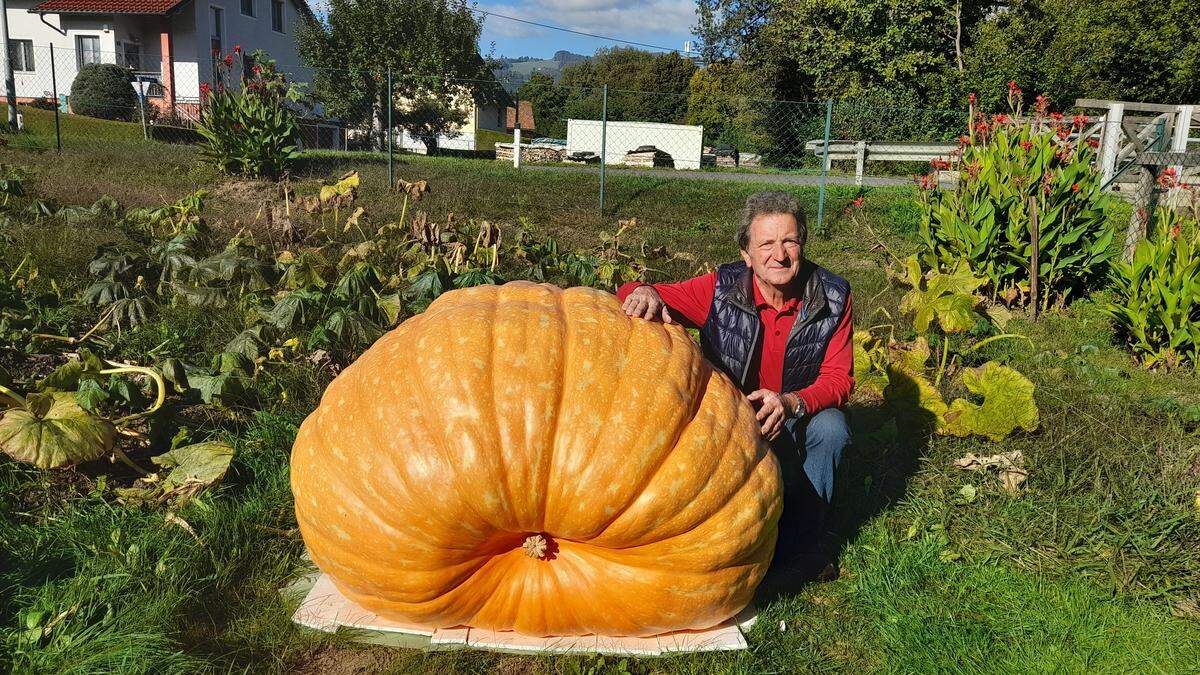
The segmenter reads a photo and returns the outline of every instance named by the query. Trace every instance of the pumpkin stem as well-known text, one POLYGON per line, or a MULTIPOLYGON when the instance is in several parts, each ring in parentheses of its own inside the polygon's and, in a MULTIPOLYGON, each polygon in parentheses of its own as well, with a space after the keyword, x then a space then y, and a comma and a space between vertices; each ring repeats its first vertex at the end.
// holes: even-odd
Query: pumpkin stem
POLYGON ((527 556, 537 559, 546 559, 546 555, 548 548, 548 541, 540 534, 534 534, 525 539, 522 546, 527 556))

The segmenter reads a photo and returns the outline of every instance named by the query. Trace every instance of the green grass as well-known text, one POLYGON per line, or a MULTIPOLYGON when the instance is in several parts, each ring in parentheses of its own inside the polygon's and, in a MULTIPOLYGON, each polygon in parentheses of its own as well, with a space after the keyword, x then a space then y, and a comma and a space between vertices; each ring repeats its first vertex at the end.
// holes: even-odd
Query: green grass
MULTIPOLYGON (((838 495, 839 529, 846 540, 839 581, 814 585, 764 606, 747 651, 628 661, 633 672, 1195 672, 1200 651, 1200 617, 1189 601, 1200 600, 1200 513, 1192 503, 1200 482, 1200 386, 1193 372, 1149 373, 1137 367, 1113 338, 1100 295, 1034 321, 1019 315, 1008 328, 1031 339, 995 342, 975 356, 1015 365, 1036 383, 1042 428, 997 444, 980 440, 874 434, 879 411, 867 402, 851 406, 856 442, 847 452, 838 495), (994 478, 955 469, 951 461, 968 453, 989 454, 1015 449, 1023 451, 1031 477, 1020 495, 1007 494, 994 478)), ((219 433, 238 447, 233 469, 224 485, 177 511, 199 539, 155 509, 138 510, 116 504, 106 472, 116 481, 117 469, 41 472, 0 461, 0 669, 21 672, 441 672, 610 672, 617 659, 529 657, 473 652, 427 653, 364 645, 296 628, 288 619, 294 605, 276 590, 309 569, 294 529, 287 460, 297 425, 314 406, 329 375, 298 363, 278 369, 263 385, 261 410, 178 408, 163 435, 185 425, 195 434, 219 433)), ((739 203, 759 185, 612 175, 607 213, 598 213, 594 175, 521 171, 493 161, 405 156, 396 164, 399 178, 429 180, 433 191, 412 208, 508 223, 522 219, 574 246, 591 246, 621 218, 638 217, 632 237, 683 255, 656 274, 659 278, 680 276, 736 256, 733 236, 739 203)), ((202 165, 192 147, 136 144, 84 153, 0 149, 0 160, 29 171, 28 191, 69 205, 112 193, 126 206, 159 204, 202 186, 210 191, 205 213, 221 233, 265 226, 256 209, 277 193, 266 183, 224 180, 202 165)), ((910 190, 832 188, 827 227, 810 242, 809 255, 851 279, 859 326, 894 322, 900 338, 911 334, 911 326, 896 318, 899 293, 888 285, 874 240, 840 212, 850 199, 865 194, 868 220, 899 254, 916 249, 917 213, 910 190)), ((124 235, 101 223, 77 227, 10 223, 0 227, 0 272, 30 253, 44 275, 77 289, 94 246, 124 235)), ((216 350, 238 323, 232 314, 167 307, 154 322, 114 338, 114 350, 123 357, 216 350)), ((386 189, 386 163, 377 158, 311 152, 292 175, 299 193, 312 194, 319 179, 359 169, 368 223, 397 218, 403 199, 386 189)), ((813 208, 817 190, 799 187, 793 191, 813 208)))

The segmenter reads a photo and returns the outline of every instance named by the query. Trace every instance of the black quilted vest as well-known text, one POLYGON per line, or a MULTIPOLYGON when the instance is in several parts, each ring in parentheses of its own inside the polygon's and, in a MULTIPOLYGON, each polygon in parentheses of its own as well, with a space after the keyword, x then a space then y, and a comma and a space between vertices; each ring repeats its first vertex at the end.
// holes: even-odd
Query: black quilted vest
MULTIPOLYGON (((707 320, 700 330, 701 344, 707 358, 727 374, 746 394, 753 383, 749 372, 761 342, 762 324, 754 304, 751 269, 742 262, 724 264, 717 270, 715 292, 707 320)), ((806 387, 817 378, 829 341, 841 319, 850 290, 849 282, 806 260, 799 276, 803 287, 800 311, 788 336, 783 369, 783 391, 794 391, 806 387)))

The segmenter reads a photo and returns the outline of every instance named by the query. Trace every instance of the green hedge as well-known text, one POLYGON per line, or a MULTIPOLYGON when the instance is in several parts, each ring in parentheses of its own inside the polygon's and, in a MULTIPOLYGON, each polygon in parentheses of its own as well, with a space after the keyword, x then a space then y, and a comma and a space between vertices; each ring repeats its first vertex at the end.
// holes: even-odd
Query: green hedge
POLYGON ((71 86, 70 103, 72 111, 77 114, 104 119, 130 121, 135 118, 138 108, 137 95, 131 83, 130 71, 114 64, 88 64, 81 68, 71 86))

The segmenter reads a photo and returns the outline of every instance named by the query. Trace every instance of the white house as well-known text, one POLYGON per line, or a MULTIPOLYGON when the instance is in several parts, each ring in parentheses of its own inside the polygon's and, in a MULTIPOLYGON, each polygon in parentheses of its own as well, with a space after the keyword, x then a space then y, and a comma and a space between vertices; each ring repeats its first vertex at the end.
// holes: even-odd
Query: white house
POLYGON ((199 102, 201 82, 213 82, 213 50, 225 53, 240 45, 244 54, 262 48, 290 78, 303 82, 311 80, 310 70, 301 66, 295 35, 305 21, 316 20, 305 0, 7 0, 7 15, 17 98, 23 100, 52 98, 50 46, 54 49, 54 74, 59 95, 67 94, 80 66, 91 63, 114 63, 132 68, 141 80, 157 83, 146 87, 149 101, 164 111, 193 116, 199 102))

